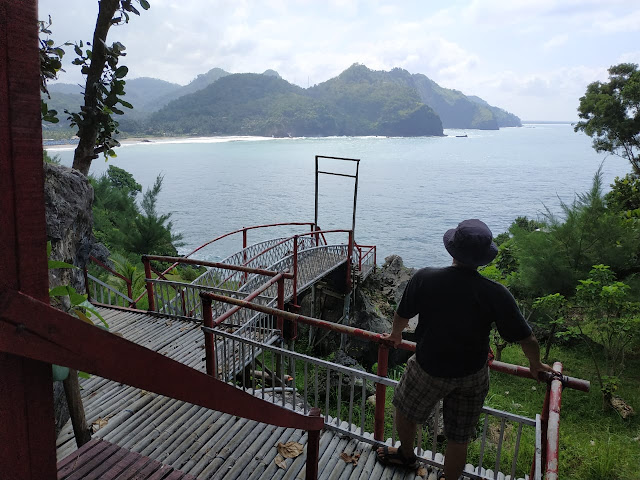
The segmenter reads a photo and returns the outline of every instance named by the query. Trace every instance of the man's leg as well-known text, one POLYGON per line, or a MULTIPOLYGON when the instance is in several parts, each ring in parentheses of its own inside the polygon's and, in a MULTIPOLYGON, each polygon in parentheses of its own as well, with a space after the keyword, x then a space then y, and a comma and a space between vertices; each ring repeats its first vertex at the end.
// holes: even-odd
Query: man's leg
POLYGON ((404 416, 400 411, 396 409, 396 427, 401 444, 399 448, 401 454, 405 459, 414 458, 414 446, 417 424, 404 416))
POLYGON ((445 463, 444 470, 445 480, 458 480, 463 471, 465 464, 466 464, 467 450, 468 443, 460 443, 449 441, 448 440, 445 455, 445 463))
POLYGON ((403 459, 410 462, 415 459, 414 446, 417 424, 405 416, 396 408, 395 415, 396 427, 400 444, 397 450, 395 447, 380 447, 377 449, 378 457, 380 458, 384 457, 386 448, 390 454, 398 453, 403 459))

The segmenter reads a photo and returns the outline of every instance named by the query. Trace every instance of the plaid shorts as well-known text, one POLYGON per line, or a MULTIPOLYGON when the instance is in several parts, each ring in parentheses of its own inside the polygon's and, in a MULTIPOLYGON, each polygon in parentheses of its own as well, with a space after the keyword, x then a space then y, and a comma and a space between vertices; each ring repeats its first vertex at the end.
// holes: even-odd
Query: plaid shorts
POLYGON ((407 363, 407 367, 394 393, 393 404, 406 418, 419 424, 425 423, 437 403, 443 398, 444 429, 446 437, 451 441, 459 443, 467 443, 473 436, 489 386, 489 372, 488 367, 484 367, 474 374, 457 378, 444 378, 431 376, 422 369, 413 355, 407 363))

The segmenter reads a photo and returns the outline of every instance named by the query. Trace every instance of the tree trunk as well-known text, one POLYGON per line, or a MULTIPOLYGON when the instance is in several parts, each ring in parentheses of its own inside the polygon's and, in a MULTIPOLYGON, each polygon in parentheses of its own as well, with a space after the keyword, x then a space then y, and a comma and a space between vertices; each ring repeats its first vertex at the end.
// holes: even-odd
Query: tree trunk
POLYGON ((81 397, 78 379, 78 371, 70 369, 68 378, 63 382, 65 394, 74 432, 75 437, 78 448, 79 448, 91 440, 91 434, 86 422, 84 410, 81 397))
POLYGON ((554 323, 546 343, 545 355, 544 356, 543 362, 547 364, 549 356, 550 352, 550 349, 553 343, 557 327, 558 326, 554 323))
MULTIPOLYGON (((106 62, 106 39, 112 20, 119 5, 119 0, 100 0, 99 5, 99 11, 93 38, 91 59, 85 87, 85 103, 81 110, 88 112, 93 112, 97 105, 98 92, 97 85, 100 81, 106 62)), ((92 160, 98 156, 95 152, 95 146, 100 127, 95 117, 89 117, 90 120, 87 125, 78 125, 79 142, 74 154, 74 159, 72 168, 79 171, 85 175, 88 175, 92 160)))

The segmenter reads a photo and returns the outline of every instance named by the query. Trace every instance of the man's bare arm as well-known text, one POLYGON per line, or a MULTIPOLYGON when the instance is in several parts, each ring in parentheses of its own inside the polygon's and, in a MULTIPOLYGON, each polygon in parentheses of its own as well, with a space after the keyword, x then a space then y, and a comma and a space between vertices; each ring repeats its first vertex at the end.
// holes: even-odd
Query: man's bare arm
POLYGON ((402 331, 407 327, 409 323, 409 319, 406 319, 400 316, 396 313, 394 313, 394 318, 392 328, 392 332, 389 334, 383 334, 381 338, 391 340, 395 348, 402 342, 402 331))
POLYGON ((553 368, 541 362, 539 345, 537 340, 532 333, 530 336, 519 342, 524 353, 528 360, 529 360, 531 373, 535 379, 539 380, 539 373, 544 372, 554 372, 553 368))

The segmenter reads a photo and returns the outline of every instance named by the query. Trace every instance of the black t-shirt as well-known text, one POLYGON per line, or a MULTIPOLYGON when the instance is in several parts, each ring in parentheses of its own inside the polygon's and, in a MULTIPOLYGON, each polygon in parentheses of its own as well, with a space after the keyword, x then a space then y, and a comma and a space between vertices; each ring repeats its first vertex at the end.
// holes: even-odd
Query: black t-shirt
POLYGON ((505 287, 484 277, 474 270, 452 266, 445 268, 424 268, 418 271, 408 283, 397 311, 399 316, 408 319, 420 314, 416 331, 417 342, 416 357, 419 364, 428 374, 438 377, 459 377, 475 373, 486 364, 489 347, 490 324, 495 323, 501 336, 508 342, 521 341, 531 335, 531 329, 523 317, 513 297, 505 287))

